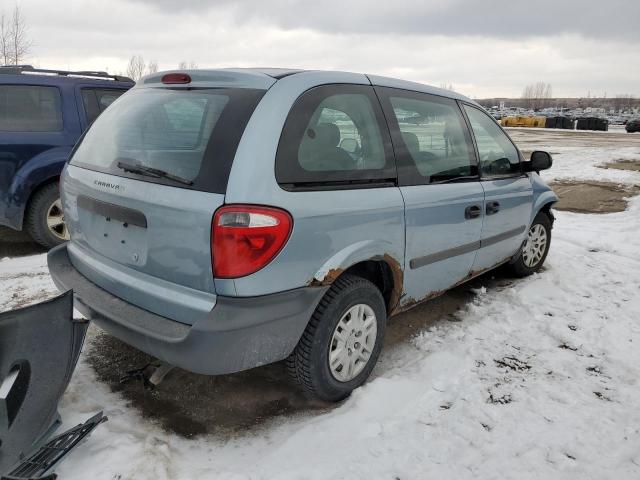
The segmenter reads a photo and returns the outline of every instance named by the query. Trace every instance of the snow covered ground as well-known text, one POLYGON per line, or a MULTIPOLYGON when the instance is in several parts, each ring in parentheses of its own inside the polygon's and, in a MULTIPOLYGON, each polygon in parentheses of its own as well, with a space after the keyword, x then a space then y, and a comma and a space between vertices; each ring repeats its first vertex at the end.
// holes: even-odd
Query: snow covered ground
MULTIPOLYGON (((559 478, 592 479, 640 479, 640 234, 640 197, 635 197, 625 212, 602 215, 591 215, 557 212, 551 250, 544 271, 527 279, 479 288, 456 322, 442 321, 402 345, 386 349, 372 380, 341 405, 329 411, 306 413, 278 420, 233 436, 202 436, 191 440, 166 432, 144 418, 121 397, 99 382, 84 355, 60 407, 66 426, 75 425, 102 408, 110 419, 57 469, 61 479, 299 479, 498 479, 536 479, 559 478)), ((623 158, 640 160, 640 146, 600 145, 587 149, 553 134, 515 134, 523 150, 547 147, 554 155, 554 169, 543 174, 546 179, 561 178, 608 180, 628 184, 640 184, 640 173, 596 168, 602 162, 623 158)), ((6 310, 51 295, 56 291, 47 275, 44 255, 0 260, 0 310, 6 310)))

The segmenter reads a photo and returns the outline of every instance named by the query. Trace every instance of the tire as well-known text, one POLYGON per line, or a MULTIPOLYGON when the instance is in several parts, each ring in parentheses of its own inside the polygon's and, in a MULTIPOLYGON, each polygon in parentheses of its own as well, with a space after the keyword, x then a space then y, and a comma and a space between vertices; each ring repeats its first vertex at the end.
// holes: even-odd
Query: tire
POLYGON ((303 389, 308 396, 330 402, 337 402, 349 396, 353 390, 365 383, 377 361, 383 344, 386 322, 386 309, 384 300, 379 290, 372 282, 357 276, 345 274, 335 281, 320 302, 312 316, 296 348, 287 360, 287 367, 290 375, 303 389), (360 311, 364 312, 366 327, 358 330, 360 311), (371 333, 374 324, 376 330, 374 340, 371 333), (330 358, 334 359, 334 368, 330 367, 330 358), (351 332, 346 329, 354 322, 351 332), (362 360, 362 355, 368 355, 367 360, 362 360), (371 312, 375 315, 375 320, 370 316, 371 312))
POLYGON ((68 231, 64 225, 64 219, 61 208, 59 191, 57 182, 53 182, 41 187, 33 196, 28 207, 25 218, 25 228, 35 242, 49 249, 54 247, 68 240, 68 231))
POLYGON ((540 270, 544 263, 550 248, 552 224, 551 220, 547 214, 543 212, 539 212, 534 219, 530 227, 527 238, 516 258, 509 265, 509 269, 515 276, 522 277, 528 276, 540 270), (534 250, 534 254, 529 250, 532 235, 534 235, 534 231, 539 231, 539 229, 544 229, 545 235, 545 243, 543 249, 534 250))

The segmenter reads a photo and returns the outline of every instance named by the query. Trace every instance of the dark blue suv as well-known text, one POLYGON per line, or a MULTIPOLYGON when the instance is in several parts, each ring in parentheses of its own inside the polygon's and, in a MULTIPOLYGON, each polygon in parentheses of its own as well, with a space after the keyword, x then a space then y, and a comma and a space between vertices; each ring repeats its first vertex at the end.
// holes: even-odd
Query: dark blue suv
POLYGON ((59 198, 58 178, 75 144, 82 134, 109 104, 134 85, 134 81, 126 77, 110 75, 105 72, 73 72, 38 69, 28 66, 0 66, 0 224, 18 230, 26 230, 37 243, 50 248, 69 239, 59 198))

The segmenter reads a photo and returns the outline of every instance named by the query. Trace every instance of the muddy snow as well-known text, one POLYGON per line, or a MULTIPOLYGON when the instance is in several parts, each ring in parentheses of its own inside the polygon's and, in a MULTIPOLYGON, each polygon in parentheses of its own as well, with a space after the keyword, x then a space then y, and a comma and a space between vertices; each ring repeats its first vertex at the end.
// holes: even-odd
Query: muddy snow
MULTIPOLYGON (((118 377, 144 357, 91 327, 79 365, 60 408, 67 427, 77 424, 102 409, 110 418, 57 469, 63 479, 307 479, 542 478, 640 478, 640 197, 630 195, 624 211, 597 215, 558 211, 551 248, 544 271, 520 281, 492 273, 391 321, 391 334, 372 380, 335 408, 309 404, 287 383, 277 365, 214 380, 173 371, 156 392, 134 394, 133 387, 116 387, 118 377), (220 414, 235 411, 237 424, 220 414)), ((640 184, 640 171, 599 167, 607 162, 640 160, 640 137, 632 138, 623 133, 585 133, 516 129, 511 132, 523 151, 546 149, 554 154, 554 168, 541 175, 550 182, 607 182, 631 188, 640 184)), ((38 301, 56 293, 47 272, 44 254, 0 259, 0 309, 5 310, 38 301)))

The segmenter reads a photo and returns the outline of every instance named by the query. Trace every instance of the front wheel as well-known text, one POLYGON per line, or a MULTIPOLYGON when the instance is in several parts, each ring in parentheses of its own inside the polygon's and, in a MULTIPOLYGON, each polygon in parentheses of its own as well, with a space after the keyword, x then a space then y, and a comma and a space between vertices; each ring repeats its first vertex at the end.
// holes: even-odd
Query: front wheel
POLYGON ((526 239, 518 255, 510 265, 511 271, 516 275, 522 277, 528 276, 540 270, 543 265, 549 251, 551 240, 551 221, 546 213, 541 212, 536 215, 531 225, 526 239))
POLYGON ((356 388, 360 386, 367 380, 377 361, 383 344, 386 322, 386 309, 384 300, 378 288, 371 282, 363 278, 347 274, 336 280, 320 302, 296 348, 287 361, 288 368, 291 375, 309 395, 325 401, 335 402, 344 399, 356 388))

